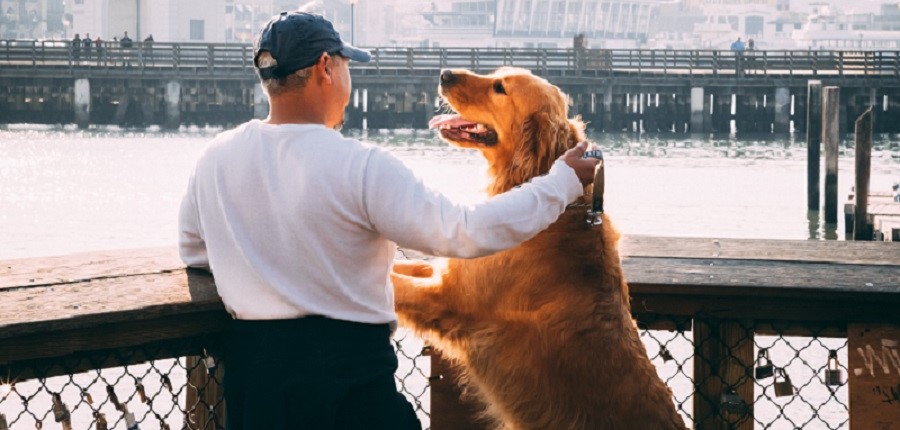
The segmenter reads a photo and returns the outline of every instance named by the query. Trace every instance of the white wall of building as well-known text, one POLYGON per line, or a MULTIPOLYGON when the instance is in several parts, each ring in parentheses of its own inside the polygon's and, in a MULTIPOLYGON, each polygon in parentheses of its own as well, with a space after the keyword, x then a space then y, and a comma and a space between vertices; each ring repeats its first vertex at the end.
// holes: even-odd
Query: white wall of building
POLYGON ((157 41, 163 40, 177 42, 197 42, 220 43, 225 42, 226 23, 224 18, 225 14, 225 0, 183 1, 169 0, 170 6, 167 22, 168 26, 166 33, 166 39, 161 39, 153 35, 157 41))
POLYGON ((132 39, 141 40, 152 34, 156 41, 177 42, 203 42, 220 43, 225 41, 225 0, 182 1, 178 0, 84 0, 77 4, 73 1, 67 2, 67 11, 72 17, 72 24, 68 32, 68 38, 77 33, 84 37, 85 33, 91 33, 92 37, 100 36, 105 40, 111 40, 115 37, 121 38, 126 30, 132 39), (191 33, 193 24, 195 32, 191 33))

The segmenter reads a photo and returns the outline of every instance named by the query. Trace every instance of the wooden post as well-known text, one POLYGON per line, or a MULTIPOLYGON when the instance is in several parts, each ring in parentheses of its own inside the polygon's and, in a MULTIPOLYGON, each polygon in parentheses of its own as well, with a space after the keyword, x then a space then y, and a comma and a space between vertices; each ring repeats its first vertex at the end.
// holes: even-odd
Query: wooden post
POLYGON ((779 133, 788 133, 790 130, 790 89, 786 87, 780 87, 775 89, 774 106, 774 132, 779 133))
POLYGON ((691 110, 690 131, 693 133, 700 133, 704 131, 705 124, 704 121, 705 120, 704 109, 708 104, 704 102, 707 98, 703 87, 691 87, 691 95, 690 104, 691 110))
POLYGON ((856 202, 853 240, 872 240, 872 235, 867 222, 867 201, 869 190, 871 163, 872 135, 873 127, 871 106, 855 121, 855 190, 856 202))
POLYGON ((808 210, 818 211, 820 206, 820 178, 822 123, 822 82, 817 80, 813 80, 808 82, 807 113, 807 122, 808 170, 807 186, 808 210))
POLYGON ((694 428, 720 430, 751 430, 754 426, 753 414, 754 400, 754 335, 752 327, 747 327, 736 321, 724 321, 698 318, 694 320, 693 331, 694 353, 694 376, 695 392, 693 398, 694 428), (732 387, 746 405, 742 412, 728 410, 721 404, 721 395, 732 387))
POLYGON ((188 385, 186 389, 185 406, 186 416, 184 428, 191 430, 224 428, 226 415, 224 399, 224 390, 221 384, 224 374, 224 365, 218 356, 213 378, 210 374, 202 358, 197 356, 189 356, 184 359, 188 373, 188 385))
MULTIPOLYGON (((182 89, 181 82, 176 80, 167 82, 165 96, 165 118, 164 125, 166 129, 170 129, 177 130, 181 123, 181 114, 180 110, 181 102, 181 91, 182 89)), ((257 83, 256 87, 258 87, 262 90, 261 86, 257 83)))
POLYGON ((838 153, 840 138, 840 87, 825 87, 823 91, 822 140, 825 146, 825 165, 826 169, 825 180, 825 223, 837 224, 838 189, 838 153))

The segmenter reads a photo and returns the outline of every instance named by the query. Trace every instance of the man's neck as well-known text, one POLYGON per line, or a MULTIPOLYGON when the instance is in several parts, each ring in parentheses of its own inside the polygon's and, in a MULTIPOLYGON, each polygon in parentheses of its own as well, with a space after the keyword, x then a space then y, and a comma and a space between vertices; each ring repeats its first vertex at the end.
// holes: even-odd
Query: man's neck
POLYGON ((330 127, 328 123, 326 113, 322 102, 312 102, 317 97, 311 97, 300 94, 285 94, 275 97, 270 97, 270 112, 268 118, 263 122, 275 125, 286 124, 318 124, 330 127))

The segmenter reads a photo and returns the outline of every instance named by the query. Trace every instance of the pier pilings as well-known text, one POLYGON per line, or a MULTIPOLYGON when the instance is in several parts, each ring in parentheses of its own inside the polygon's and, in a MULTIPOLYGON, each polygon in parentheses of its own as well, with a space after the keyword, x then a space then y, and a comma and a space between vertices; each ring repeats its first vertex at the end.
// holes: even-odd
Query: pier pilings
MULTIPOLYGON (((808 121, 809 90, 806 79, 756 81, 749 75, 740 80, 696 78, 672 79, 652 79, 645 77, 586 77, 546 76, 549 81, 557 85, 568 95, 570 116, 580 115, 590 130, 610 132, 693 133, 805 133, 808 121)), ((231 125, 268 115, 268 99, 254 76, 237 79, 174 78, 123 76, 77 76, 68 78, 20 77, 4 78, 6 85, 0 89, 0 118, 7 123, 23 122, 56 124, 144 126, 155 125, 170 129, 185 125, 231 125)), ((354 90, 346 112, 345 129, 425 128, 430 118, 441 110, 436 74, 412 79, 360 76, 354 77, 354 90)), ((852 120, 872 105, 876 133, 900 133, 900 121, 882 121, 878 119, 900 117, 900 81, 873 86, 851 79, 839 81, 823 78, 819 80, 828 86, 841 86, 841 108, 838 122, 840 133, 852 132, 852 120)))

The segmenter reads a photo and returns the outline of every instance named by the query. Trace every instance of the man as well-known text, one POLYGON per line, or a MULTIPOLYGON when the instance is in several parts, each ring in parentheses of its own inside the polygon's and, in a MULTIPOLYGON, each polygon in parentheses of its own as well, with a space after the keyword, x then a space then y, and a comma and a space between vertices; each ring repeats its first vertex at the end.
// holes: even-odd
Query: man
POLYGON ((369 62, 369 53, 344 44, 330 22, 317 15, 295 12, 278 15, 260 32, 255 51, 255 65, 270 102, 270 116, 264 121, 254 120, 218 136, 199 159, 180 210, 180 252, 186 265, 211 269, 224 305, 233 318, 227 357, 226 394, 229 430, 258 429, 420 429, 414 410, 397 390, 393 376, 398 364, 389 338, 397 322, 389 277, 396 245, 452 257, 477 257, 504 249, 528 240, 552 223, 591 181, 596 161, 581 158, 588 144, 582 143, 559 159, 547 175, 474 207, 457 205, 425 186, 401 161, 380 148, 342 137, 338 132, 351 92, 349 60, 369 62))
POLYGON ((80 34, 75 34, 71 42, 71 49, 73 58, 75 63, 78 63, 80 59, 80 54, 82 46, 81 37, 80 39, 80 34))
POLYGON ((151 33, 148 37, 143 40, 144 55, 146 59, 147 63, 152 65, 154 63, 153 54, 153 49, 154 39, 151 33))
POLYGON ((731 50, 739 53, 744 51, 745 47, 744 43, 739 36, 736 41, 731 44, 730 48, 731 50))
POLYGON ((90 33, 86 33, 86 35, 84 39, 82 39, 82 45, 84 49, 86 59, 90 61, 92 53, 93 42, 90 36, 90 33))
POLYGON ((125 67, 130 67, 130 51, 133 46, 133 41, 129 36, 126 30, 123 37, 119 42, 122 49, 122 55, 123 59, 122 66, 125 67))

